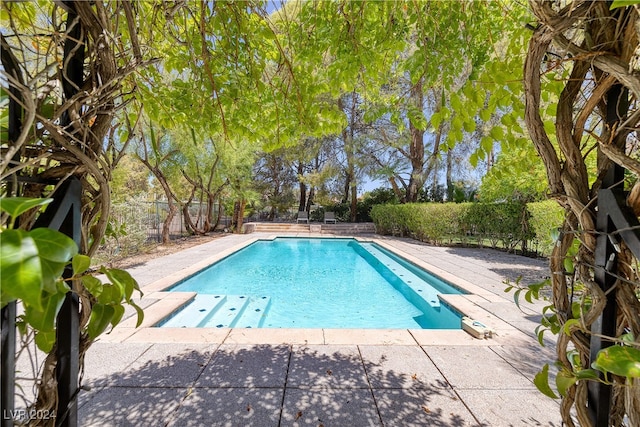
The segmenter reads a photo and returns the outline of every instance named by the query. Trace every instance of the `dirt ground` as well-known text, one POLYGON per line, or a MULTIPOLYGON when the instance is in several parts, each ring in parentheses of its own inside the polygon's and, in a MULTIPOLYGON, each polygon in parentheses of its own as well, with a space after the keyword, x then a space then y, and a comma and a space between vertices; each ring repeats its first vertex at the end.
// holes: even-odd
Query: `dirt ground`
POLYGON ((220 238, 226 235, 225 233, 211 233, 213 234, 202 236, 190 236, 171 241, 170 243, 165 245, 161 244, 150 245, 141 252, 131 256, 109 260, 107 263, 110 267, 124 269, 143 263, 149 260, 180 251, 198 245, 203 244, 215 239, 220 238))

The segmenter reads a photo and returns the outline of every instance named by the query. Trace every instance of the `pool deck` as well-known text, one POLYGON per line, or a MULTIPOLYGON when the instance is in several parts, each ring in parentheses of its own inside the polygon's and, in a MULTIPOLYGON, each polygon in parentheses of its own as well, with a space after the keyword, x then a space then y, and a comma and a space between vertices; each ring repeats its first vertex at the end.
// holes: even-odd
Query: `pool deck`
MULTIPOLYGON (((162 291, 170 284, 258 238, 273 238, 271 234, 254 233, 246 235, 231 235, 126 269, 138 280, 145 295, 138 303, 145 309, 145 322, 138 329, 132 316, 88 349, 83 384, 92 388, 79 396, 79 426, 343 426, 561 426, 559 403, 539 393, 531 380, 543 365, 555 360, 551 341, 544 349, 538 345, 534 332, 543 303, 515 305, 512 294, 504 293, 506 279, 513 283, 520 276, 523 283, 535 283, 548 276, 546 262, 486 249, 433 247, 411 240, 370 235, 357 238, 377 241, 472 293, 445 297, 447 303, 493 330, 493 337, 479 340, 460 330, 223 329, 173 328, 152 327, 156 322, 188 300, 188 295, 173 297, 162 291)), ((304 232, 300 237, 314 236, 304 232)))

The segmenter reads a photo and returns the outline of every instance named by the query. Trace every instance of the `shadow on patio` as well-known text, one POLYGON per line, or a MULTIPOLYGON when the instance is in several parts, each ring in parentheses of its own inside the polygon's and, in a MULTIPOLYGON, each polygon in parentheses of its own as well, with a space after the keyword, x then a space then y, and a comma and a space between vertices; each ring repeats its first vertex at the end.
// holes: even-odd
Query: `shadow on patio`
POLYGON ((320 346, 214 345, 180 352, 173 344, 156 344, 146 349, 123 370, 87 379, 85 383, 94 387, 82 396, 79 417, 81 425, 90 426, 272 426, 284 425, 345 426, 453 426, 480 425, 419 347, 411 347, 415 354, 392 355, 399 347, 348 347, 320 346), (413 373, 403 371, 397 362, 405 357, 419 356, 422 351, 424 369, 413 373))

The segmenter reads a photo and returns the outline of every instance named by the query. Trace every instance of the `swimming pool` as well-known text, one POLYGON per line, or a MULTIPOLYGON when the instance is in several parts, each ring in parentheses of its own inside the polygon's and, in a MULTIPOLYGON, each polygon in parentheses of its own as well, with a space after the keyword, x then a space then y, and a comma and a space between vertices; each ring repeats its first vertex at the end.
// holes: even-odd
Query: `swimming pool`
POLYGON ((374 243, 360 242, 353 239, 299 238, 278 238, 273 240, 260 240, 210 266, 170 288, 171 292, 197 292, 196 297, 191 302, 158 325, 165 327, 213 327, 294 328, 460 329, 460 315, 438 299, 438 293, 461 294, 460 290, 379 246, 374 243))

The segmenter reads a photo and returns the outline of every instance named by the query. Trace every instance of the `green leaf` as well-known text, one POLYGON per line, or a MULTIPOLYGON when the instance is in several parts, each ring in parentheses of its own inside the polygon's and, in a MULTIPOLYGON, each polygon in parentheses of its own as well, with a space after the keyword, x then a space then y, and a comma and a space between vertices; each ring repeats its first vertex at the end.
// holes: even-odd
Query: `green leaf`
POLYGON ((25 230, 5 230, 0 236, 0 286, 2 297, 2 307, 12 300, 21 299, 25 304, 42 309, 41 296, 43 287, 42 274, 42 268, 36 244, 33 238, 25 230))
POLYGON ((480 145, 482 149, 483 149, 485 153, 489 153, 492 151, 493 147, 494 140, 490 137, 488 136, 483 136, 481 140, 480 145))
POLYGON ((599 380, 599 375, 597 371, 592 369, 583 369, 575 372, 575 376, 576 376, 578 380, 599 380))
POLYGON ((572 326, 576 325, 580 326, 580 320, 578 319, 570 319, 565 322, 565 323, 563 327, 563 333, 566 335, 570 335, 572 326))
POLYGON ((549 386, 548 378, 549 372, 549 365, 545 364, 541 372, 535 375, 534 382, 539 391, 547 396, 557 400, 558 397, 549 386))
POLYGON ((16 217, 20 215, 28 210, 38 206, 46 205, 54 200, 50 198, 45 199, 41 198, 10 197, 12 198, 0 198, 0 211, 3 211, 7 213, 12 217, 16 217))
POLYGON ((603 372, 609 372, 616 375, 631 378, 640 378, 640 350, 629 346, 623 346, 615 345, 599 351, 596 360, 592 363, 592 367, 603 372))
POLYGON ((65 295, 64 293, 45 293, 42 299, 42 309, 39 309, 33 306, 25 306, 25 320, 35 329, 39 331, 49 332, 54 330, 57 315, 64 301, 65 295))
POLYGON ((107 305, 112 305, 119 304, 123 301, 124 291, 119 286, 108 283, 102 284, 102 291, 96 297, 99 303, 107 305))
POLYGON ((42 331, 36 331, 34 340, 38 348, 45 353, 49 353, 52 350, 56 340, 56 331, 50 331, 46 332, 42 331))
POLYGON ((73 257, 72 262, 73 271, 74 275, 79 275, 85 272, 90 266, 91 262, 91 258, 85 255, 78 254, 73 257))
POLYGON ((476 122, 473 120, 466 120, 464 123, 464 129, 467 133, 471 133, 475 131, 476 127, 476 122))
POLYGON ((577 382, 578 378, 565 370, 558 372, 556 379, 556 386, 559 393, 563 397, 567 395, 567 390, 577 382))
POLYGON ((479 155, 478 151, 474 151, 470 156, 469 161, 472 167, 475 168, 477 167, 479 160, 479 155))
POLYGON ((543 348, 545 346, 544 341, 544 332, 548 330, 548 329, 543 327, 540 325, 535 328, 535 332, 539 343, 543 348))
POLYGON ((58 231, 47 228, 38 228, 30 231, 29 234, 34 240, 38 248, 39 257, 57 263, 67 263, 77 254, 78 250, 77 246, 71 238, 58 231))
POLYGON ((455 92, 454 92, 450 94, 450 104, 453 110, 457 112, 461 111, 463 107, 459 97, 455 92))
POLYGON ((153 125, 150 125, 150 137, 153 150, 156 157, 160 157, 158 145, 155 132, 154 127, 153 125))
POLYGON ((110 322, 113 328, 114 327, 115 327, 121 320, 125 312, 125 307, 122 305, 115 305, 117 306, 113 306, 114 312, 114 313, 110 322))
POLYGON ((108 326, 110 324, 115 312, 114 308, 110 305, 98 304, 93 304, 91 314, 87 329, 87 333, 91 339, 97 338, 108 326))
POLYGON ((430 120, 432 125, 436 131, 438 130, 443 120, 442 115, 440 112, 436 112, 434 113, 433 113, 430 120))
POLYGON ((78 249, 74 241, 67 236, 58 231, 46 228, 39 228, 30 231, 29 234, 33 239, 38 249, 38 255, 40 259, 42 275, 41 276, 43 289, 50 292, 56 292, 55 282, 61 277, 65 267, 73 256, 77 254, 78 249))
POLYGON ((123 290, 123 294, 126 301, 129 302, 131 298, 132 294, 134 290, 139 290, 138 284, 134 278, 126 271, 118 269, 109 269, 105 271, 107 276, 111 282, 119 287, 123 290))
POLYGON ((493 112, 489 109, 483 109, 485 110, 481 110, 479 114, 480 114, 481 119, 486 122, 490 120, 492 113, 493 112))
POLYGON ((84 286, 94 297, 98 298, 102 292, 103 288, 103 284, 100 280, 93 276, 83 276, 81 280, 84 286))
POLYGON ((640 4, 640 0, 613 0, 610 6, 610 10, 623 7, 631 6, 635 5, 640 4))
POLYGON ((503 140, 504 138, 504 129, 500 126, 496 126, 491 129, 490 134, 492 138, 499 142, 503 140))
POLYGON ((566 272, 570 274, 573 274, 575 269, 574 266, 573 259, 569 257, 565 257, 563 261, 564 267, 566 272))
POLYGON ((141 307, 138 306, 138 305, 131 301, 129 304, 135 308, 137 315, 137 319, 136 328, 140 326, 142 323, 144 319, 144 313, 141 307))

